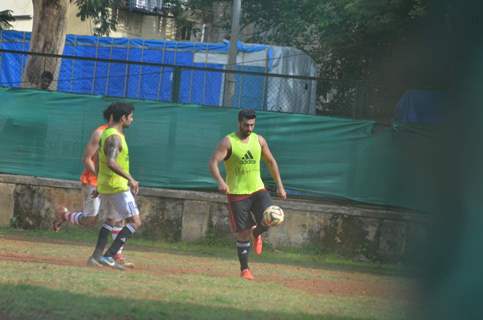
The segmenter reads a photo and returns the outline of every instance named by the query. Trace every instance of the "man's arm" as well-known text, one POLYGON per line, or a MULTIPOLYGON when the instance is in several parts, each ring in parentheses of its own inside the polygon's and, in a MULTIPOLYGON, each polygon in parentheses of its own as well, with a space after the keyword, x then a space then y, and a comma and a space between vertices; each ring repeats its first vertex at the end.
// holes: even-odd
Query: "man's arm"
POLYGON ((89 141, 85 147, 83 158, 83 163, 85 168, 93 174, 96 175, 96 163, 93 159, 96 155, 98 148, 101 135, 101 133, 99 130, 95 130, 92 134, 89 141))
POLYGON ((258 135, 259 141, 261 146, 262 156, 269 169, 270 173, 276 184, 277 188, 277 193, 284 201, 287 197, 282 181, 277 163, 269 148, 268 144, 262 136, 258 135))
POLYGON ((231 146, 229 140, 226 136, 218 145, 211 158, 209 162, 209 169, 211 174, 218 184, 218 190, 223 193, 229 193, 229 189, 228 186, 221 175, 219 169, 219 163, 225 159, 231 146))
POLYGON ((121 142, 119 136, 114 134, 106 139, 104 146, 104 151, 106 155, 107 161, 107 165, 112 171, 128 180, 129 185, 134 195, 138 194, 139 188, 139 183, 135 180, 134 180, 130 174, 126 172, 117 164, 116 159, 121 151, 121 142))
POLYGON ((99 149, 95 154, 95 174, 97 177, 99 170, 99 149))

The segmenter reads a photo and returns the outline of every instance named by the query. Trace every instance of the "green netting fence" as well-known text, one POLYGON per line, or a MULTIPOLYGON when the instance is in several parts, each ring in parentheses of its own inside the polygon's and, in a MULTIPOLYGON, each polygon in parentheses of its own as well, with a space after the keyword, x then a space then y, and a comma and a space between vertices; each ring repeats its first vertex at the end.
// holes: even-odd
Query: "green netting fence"
MULTIPOLYGON (((305 115, 270 112, 258 112, 256 131, 266 138, 279 164, 284 182, 290 194, 321 198, 347 199, 373 204, 403 207, 423 211, 429 211, 434 200, 435 183, 431 170, 436 145, 432 128, 403 127, 395 128, 378 128, 374 122, 305 115)), ((111 98, 23 89, 0 89, 0 172, 14 174, 76 180, 82 170, 81 155, 92 130, 103 123, 102 112, 115 99, 111 98)), ((166 188, 201 190, 217 190, 208 170, 208 161, 216 145, 224 135, 237 129, 237 109, 205 107, 135 100, 130 100, 135 106, 134 123, 126 132, 130 153, 132 173, 144 186, 166 188)), ((274 186, 267 170, 264 166, 262 175, 270 188, 274 186)))

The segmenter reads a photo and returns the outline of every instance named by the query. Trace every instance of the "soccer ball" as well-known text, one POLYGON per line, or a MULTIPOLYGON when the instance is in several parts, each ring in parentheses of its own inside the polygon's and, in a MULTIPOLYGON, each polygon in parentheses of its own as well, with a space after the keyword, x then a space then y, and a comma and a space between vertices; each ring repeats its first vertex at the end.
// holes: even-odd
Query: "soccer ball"
POLYGON ((273 205, 271 206, 270 206, 264 211, 262 224, 266 226, 276 226, 280 224, 284 221, 284 213, 283 211, 280 207, 273 205))

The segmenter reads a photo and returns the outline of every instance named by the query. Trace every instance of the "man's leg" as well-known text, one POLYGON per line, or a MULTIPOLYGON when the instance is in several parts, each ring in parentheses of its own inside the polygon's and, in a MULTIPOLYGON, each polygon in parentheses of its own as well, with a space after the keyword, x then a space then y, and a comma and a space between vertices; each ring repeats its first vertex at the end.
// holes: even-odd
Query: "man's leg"
POLYGON ((117 213, 118 219, 126 219, 126 224, 119 233, 109 248, 99 260, 104 264, 117 269, 124 269, 124 267, 116 262, 113 258, 119 250, 136 231, 142 225, 141 221, 136 203, 130 191, 126 191, 118 194, 108 196, 112 205, 117 213))
POLYGON ((100 201, 99 197, 92 198, 92 193, 95 189, 95 187, 88 185, 82 185, 82 191, 84 199, 84 209, 81 211, 70 211, 65 207, 61 206, 56 209, 55 217, 52 227, 55 232, 60 231, 61 225, 65 222, 78 225, 91 226, 96 223, 100 205, 100 201))
POLYGON ((139 215, 135 215, 126 219, 126 226, 123 227, 109 249, 108 249, 104 255, 105 257, 109 257, 113 258, 125 244, 127 241, 136 231, 142 225, 139 215))
POLYGON ((253 202, 252 211, 254 215, 256 222, 256 226, 253 230, 252 234, 253 238, 253 246, 255 251, 257 255, 261 255, 263 250, 263 246, 262 233, 266 232, 270 227, 263 225, 263 213, 268 207, 272 205, 272 200, 270 195, 268 191, 264 190, 255 193, 252 197, 253 197, 253 202))
MULTIPOLYGON (((114 256, 115 261, 125 267, 132 268, 134 268, 134 264, 131 262, 126 261, 125 257, 123 254, 124 245, 122 245, 118 251, 114 256)), ((115 241, 117 237, 122 230, 125 225, 124 221, 119 221, 114 224, 112 232, 112 237, 113 241, 115 241)))
POLYGON ((251 246, 250 241, 250 234, 251 230, 246 230, 241 232, 237 233, 236 238, 237 255, 240 263, 241 277, 247 280, 253 280, 254 278, 248 265, 248 260, 251 246))
POLYGON ((100 260, 107 244, 109 236, 112 232, 113 224, 116 221, 109 217, 113 214, 114 210, 109 198, 101 195, 98 195, 100 207, 101 205, 106 215, 104 218, 104 222, 99 232, 98 237, 94 251, 92 255, 88 258, 87 265, 90 266, 102 266, 100 260))
POLYGON ((237 256, 239 260, 241 273, 240 276, 245 279, 250 280, 254 279, 249 267, 248 262, 251 244, 250 241, 251 227, 254 223, 250 213, 251 202, 249 198, 237 198, 230 195, 228 202, 228 207, 230 215, 230 225, 232 232, 234 232, 236 239, 237 256))
POLYGON ((101 266, 101 264, 99 260, 101 257, 107 244, 108 238, 112 231, 112 225, 108 224, 109 223, 104 223, 101 228, 99 232, 97 241, 96 246, 93 253, 89 258, 87 262, 88 267, 89 266, 101 266))

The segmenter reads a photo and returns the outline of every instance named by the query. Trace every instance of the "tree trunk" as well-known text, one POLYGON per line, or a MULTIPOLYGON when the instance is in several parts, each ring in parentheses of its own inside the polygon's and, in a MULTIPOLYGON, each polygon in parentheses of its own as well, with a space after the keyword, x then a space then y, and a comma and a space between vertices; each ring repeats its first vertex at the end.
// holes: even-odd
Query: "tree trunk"
MULTIPOLYGON (((32 0, 33 4, 33 24, 30 45, 30 51, 54 54, 62 54, 65 42, 65 30, 67 11, 70 0, 32 0)), ((23 76, 24 87, 44 88, 45 89, 49 88, 54 89, 57 85, 56 81, 46 84, 45 78, 49 75, 57 80, 58 68, 61 59, 51 57, 29 56, 28 61, 23 76)))
POLYGON ((208 30, 207 36, 208 42, 219 42, 225 40, 228 33, 228 31, 223 29, 220 25, 223 25, 224 21, 227 17, 231 17, 231 11, 230 13, 231 6, 231 2, 225 2, 217 1, 212 4, 212 10, 213 12, 211 16, 211 21, 208 22, 208 30))

